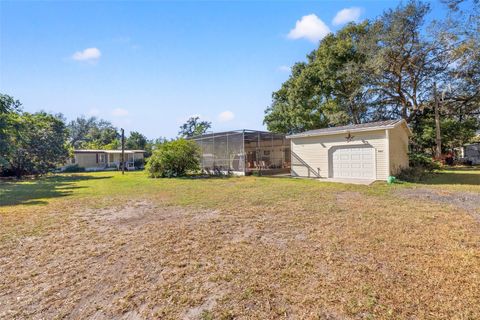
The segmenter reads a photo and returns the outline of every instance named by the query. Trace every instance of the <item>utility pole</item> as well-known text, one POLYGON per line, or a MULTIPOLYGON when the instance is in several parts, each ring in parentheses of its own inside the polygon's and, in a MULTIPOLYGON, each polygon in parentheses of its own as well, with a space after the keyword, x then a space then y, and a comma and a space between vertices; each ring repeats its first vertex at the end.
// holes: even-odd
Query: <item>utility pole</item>
POLYGON ((434 108, 435 120, 436 144, 435 156, 438 160, 441 156, 442 148, 441 134, 440 121, 439 108, 440 110, 440 104, 437 92, 437 89, 436 82, 434 82, 433 92, 434 96, 434 104, 435 102, 434 108))
POLYGON ((125 145, 124 130, 122 127, 121 132, 121 145, 122 149, 121 158, 122 176, 124 174, 125 164, 124 157, 125 145))

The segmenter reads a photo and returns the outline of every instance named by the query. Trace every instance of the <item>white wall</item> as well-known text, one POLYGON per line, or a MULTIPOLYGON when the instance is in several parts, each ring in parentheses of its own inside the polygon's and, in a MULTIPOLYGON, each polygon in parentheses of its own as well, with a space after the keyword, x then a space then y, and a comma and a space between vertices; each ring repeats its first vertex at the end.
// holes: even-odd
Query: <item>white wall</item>
POLYGON ((404 127, 403 128, 404 124, 401 125, 389 130, 389 141, 390 145, 389 149, 390 163, 390 175, 396 175, 404 168, 409 167, 408 148, 408 140, 409 140, 407 131, 404 127))
POLYGON ((388 157, 387 142, 385 130, 378 130, 374 131, 352 133, 353 141, 347 142, 345 133, 333 135, 316 137, 295 138, 291 139, 292 161, 292 176, 313 177, 320 177, 325 178, 329 177, 328 151, 331 147, 338 146, 351 146, 369 144, 375 149, 376 165, 376 174, 378 180, 386 180, 389 174, 388 165, 388 157))

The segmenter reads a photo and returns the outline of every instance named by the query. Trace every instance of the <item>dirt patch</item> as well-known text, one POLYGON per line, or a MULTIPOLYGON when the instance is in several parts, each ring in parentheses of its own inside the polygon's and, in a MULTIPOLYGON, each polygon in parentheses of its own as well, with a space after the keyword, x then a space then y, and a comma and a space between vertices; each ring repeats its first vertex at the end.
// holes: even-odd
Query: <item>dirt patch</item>
POLYGON ((411 189, 401 189, 397 191, 399 195, 413 199, 420 200, 425 200, 445 205, 451 205, 464 210, 471 214, 476 220, 480 222, 480 194, 471 192, 458 192, 446 191, 423 188, 415 188, 411 189))
MULTIPOLYGON (((84 221, 93 221, 102 224, 112 224, 129 228, 143 225, 150 222, 171 221, 171 220, 184 218, 190 213, 186 210, 178 207, 168 207, 157 205, 150 201, 146 200, 137 200, 122 206, 93 210, 88 210, 87 212, 78 214, 79 218, 84 221)), ((201 213, 204 214, 210 214, 209 210, 201 213)))

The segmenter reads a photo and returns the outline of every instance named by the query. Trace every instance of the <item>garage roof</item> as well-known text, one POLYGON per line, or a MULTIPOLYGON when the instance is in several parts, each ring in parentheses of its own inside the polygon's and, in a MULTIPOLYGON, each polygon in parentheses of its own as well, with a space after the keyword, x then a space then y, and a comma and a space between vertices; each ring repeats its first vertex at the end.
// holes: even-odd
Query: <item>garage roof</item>
POLYGON ((342 126, 325 128, 307 131, 302 133, 290 135, 285 138, 297 138, 315 136, 323 136, 327 135, 340 134, 350 132, 358 132, 378 130, 391 129, 400 125, 404 124, 410 135, 411 132, 407 125, 405 120, 401 119, 395 120, 389 120, 374 122, 351 125, 342 126))

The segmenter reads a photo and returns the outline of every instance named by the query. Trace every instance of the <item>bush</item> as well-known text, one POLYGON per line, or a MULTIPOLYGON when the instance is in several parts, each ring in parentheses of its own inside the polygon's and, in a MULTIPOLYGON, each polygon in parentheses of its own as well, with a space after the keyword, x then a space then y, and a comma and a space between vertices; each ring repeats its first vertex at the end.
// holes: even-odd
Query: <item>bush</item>
POLYGON ((163 143, 158 149, 154 150, 152 155, 148 160, 146 167, 146 170, 150 177, 156 178, 163 177, 177 177, 184 176, 188 173, 198 171, 200 168, 200 156, 198 147, 194 141, 182 139, 175 140, 163 143))
POLYGON ((64 172, 71 173, 80 172, 84 172, 85 170, 85 168, 81 167, 77 164, 72 164, 74 165, 69 165, 64 168, 63 171, 64 172))
POLYGON ((402 181, 413 182, 418 182, 425 178, 427 174, 427 172, 424 168, 420 167, 408 167, 410 168, 406 168, 402 169, 400 173, 398 174, 397 178, 402 181))
POLYGON ((416 168, 420 168, 426 171, 432 171, 440 168, 440 163, 431 158, 431 156, 425 154, 419 153, 410 153, 409 156, 409 163, 410 167, 416 168))
POLYGON ((440 168, 440 163, 432 158, 428 155, 420 153, 409 153, 409 167, 404 169, 398 174, 398 178, 403 181, 414 182, 420 181, 426 177, 432 171, 440 168))

